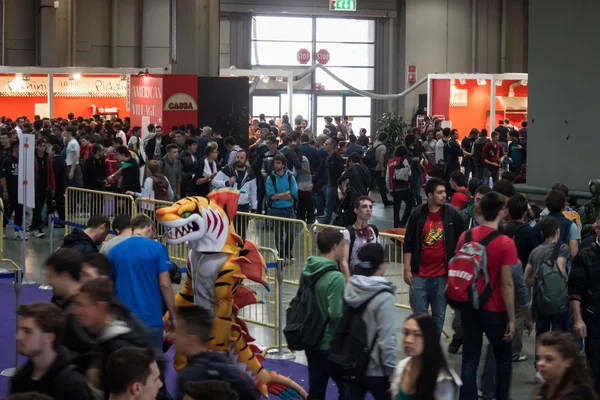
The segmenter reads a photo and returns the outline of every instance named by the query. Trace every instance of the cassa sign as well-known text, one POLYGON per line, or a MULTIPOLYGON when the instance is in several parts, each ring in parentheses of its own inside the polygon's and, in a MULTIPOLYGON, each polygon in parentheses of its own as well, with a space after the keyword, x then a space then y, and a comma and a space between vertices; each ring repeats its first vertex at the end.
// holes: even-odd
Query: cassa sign
POLYGON ((189 95, 185 93, 176 93, 168 98, 164 105, 164 111, 194 111, 198 109, 196 101, 189 95))

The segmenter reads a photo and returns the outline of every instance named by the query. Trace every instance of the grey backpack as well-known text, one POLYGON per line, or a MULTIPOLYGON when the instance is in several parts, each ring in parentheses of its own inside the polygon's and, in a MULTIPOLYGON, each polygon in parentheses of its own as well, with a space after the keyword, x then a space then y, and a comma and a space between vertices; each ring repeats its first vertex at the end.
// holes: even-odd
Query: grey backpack
POLYGON ((538 268, 535 275, 534 286, 534 299, 536 308, 542 315, 551 316, 566 312, 568 309, 568 289, 567 282, 560 270, 557 261, 561 244, 556 242, 550 258, 542 263, 538 268))

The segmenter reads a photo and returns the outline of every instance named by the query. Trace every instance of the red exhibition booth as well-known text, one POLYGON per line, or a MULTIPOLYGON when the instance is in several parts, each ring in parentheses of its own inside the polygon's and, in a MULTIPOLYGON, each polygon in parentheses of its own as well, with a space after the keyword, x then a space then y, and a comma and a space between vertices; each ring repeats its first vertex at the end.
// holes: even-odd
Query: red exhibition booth
POLYGON ((467 136, 472 128, 480 129, 485 128, 490 132, 498 125, 498 121, 508 118, 513 126, 520 127, 520 122, 527 120, 528 74, 429 74, 428 79, 428 114, 432 116, 443 120, 443 126, 458 130, 461 138, 467 136))
POLYGON ((69 113, 86 118, 98 113, 107 117, 115 115, 121 118, 131 117, 131 126, 139 125, 145 128, 150 123, 162 125, 168 129, 175 125, 198 124, 198 78, 194 75, 181 75, 165 74, 163 69, 147 69, 141 72, 136 69, 33 68, 0 67, 0 114, 13 119, 23 115, 33 119, 34 115, 53 118, 60 117, 66 118, 69 113))

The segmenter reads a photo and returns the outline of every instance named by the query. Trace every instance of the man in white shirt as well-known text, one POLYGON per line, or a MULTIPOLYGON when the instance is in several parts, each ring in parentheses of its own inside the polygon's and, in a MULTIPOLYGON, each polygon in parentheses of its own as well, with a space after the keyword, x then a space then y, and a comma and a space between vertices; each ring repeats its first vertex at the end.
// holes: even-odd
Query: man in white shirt
POLYGON ((65 131, 66 153, 66 162, 68 173, 68 187, 83 187, 82 172, 79 162, 80 156, 80 145, 74 136, 76 131, 73 126, 69 126, 65 131))
POLYGON ((443 139, 443 133, 441 130, 437 131, 436 136, 437 141, 435 147, 435 164, 439 164, 444 162, 444 147, 446 143, 443 139))
MULTIPOLYGON (((342 231, 343 236, 349 243, 349 254, 347 260, 349 260, 349 271, 352 272, 356 264, 360 262, 358 258, 358 253, 361 247, 369 243, 376 243, 383 244, 376 226, 368 224, 371 217, 373 209, 373 200, 367 196, 360 196, 355 203, 355 212, 357 216, 356 222, 342 231)), ((342 265, 343 261, 340 267, 341 271, 345 274, 348 269, 348 265, 342 265)))

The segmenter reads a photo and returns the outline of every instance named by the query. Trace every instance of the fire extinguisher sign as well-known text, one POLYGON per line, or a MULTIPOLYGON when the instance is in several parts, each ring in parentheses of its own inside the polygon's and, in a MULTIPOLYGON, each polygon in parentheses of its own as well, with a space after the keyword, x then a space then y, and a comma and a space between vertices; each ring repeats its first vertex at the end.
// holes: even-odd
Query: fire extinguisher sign
POLYGON ((415 83, 417 80, 417 69, 416 65, 410 65, 408 66, 407 77, 407 81, 410 83, 415 83))

